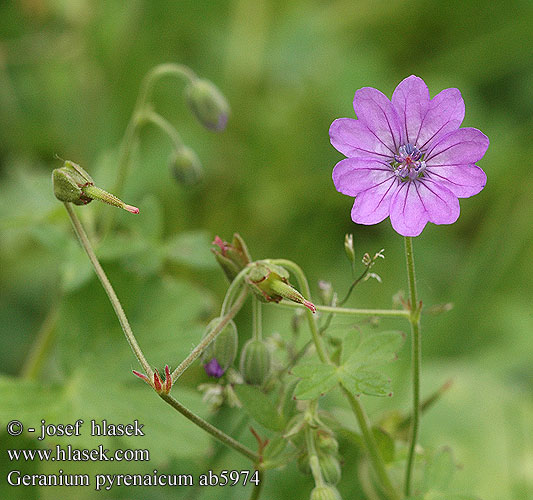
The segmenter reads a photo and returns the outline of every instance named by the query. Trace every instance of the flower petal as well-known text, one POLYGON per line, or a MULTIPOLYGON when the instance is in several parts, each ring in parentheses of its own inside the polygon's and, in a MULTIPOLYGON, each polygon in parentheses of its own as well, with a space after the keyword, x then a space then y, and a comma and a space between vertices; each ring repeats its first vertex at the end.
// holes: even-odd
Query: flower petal
POLYGON ((355 196, 359 193, 380 184, 385 180, 394 175, 390 167, 382 162, 376 160, 364 158, 348 158, 337 163, 333 171, 332 178, 337 191, 350 196, 355 196))
POLYGON ((379 223, 387 217, 389 213, 391 199, 395 192, 398 184, 398 179, 394 176, 390 177, 381 183, 365 191, 360 192, 356 197, 352 208, 351 215, 353 221, 357 223, 368 225, 379 223))
POLYGON ((438 224, 449 224, 455 222, 459 215, 460 209, 457 197, 447 188, 429 180, 420 180, 413 182, 406 182, 402 184, 391 201, 390 210, 390 217, 393 228, 400 234, 404 236, 418 236, 422 231, 428 221, 438 224))
POLYGON ((449 189, 453 194, 459 198, 466 198, 477 194, 485 187, 487 178, 485 173, 481 168, 476 165, 471 164, 469 165, 457 165, 433 166, 426 170, 431 179, 449 189))
POLYGON ((365 87, 356 91, 353 103, 354 109, 359 119, 364 122, 368 128, 390 151, 394 155, 400 146, 401 134, 401 128, 398 115, 390 100, 379 90, 369 87, 365 87))
POLYGON ((415 145, 420 149, 430 148, 433 143, 450 132, 459 128, 464 118, 465 112, 465 106, 460 91, 455 88, 450 88, 442 91, 431 100, 426 114, 422 121, 419 133, 415 140, 415 145))
POLYGON ((476 128, 461 128, 449 133, 433 145, 427 152, 425 158, 426 166, 431 167, 446 165, 456 165, 473 164, 483 157, 489 145, 489 138, 476 128))
POLYGON ((428 88, 421 78, 411 75, 403 80, 396 88, 392 96, 391 100, 399 116, 403 134, 402 143, 409 143, 415 146, 415 141, 419 136, 420 130, 424 119, 427 115, 430 104, 430 98, 428 88))
POLYGON ((340 152, 346 156, 351 157, 369 157, 386 159, 391 158, 393 154, 368 128, 362 121, 348 118, 335 119, 329 130, 331 144, 340 152))

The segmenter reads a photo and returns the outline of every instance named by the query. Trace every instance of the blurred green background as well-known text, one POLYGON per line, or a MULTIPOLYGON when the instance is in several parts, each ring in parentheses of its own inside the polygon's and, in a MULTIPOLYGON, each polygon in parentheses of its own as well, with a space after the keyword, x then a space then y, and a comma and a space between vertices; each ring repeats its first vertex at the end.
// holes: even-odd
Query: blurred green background
MULTIPOLYGON (((329 145, 328 126, 337 117, 354 116, 351 103, 356 88, 374 86, 390 96, 398 82, 413 73, 425 79, 432 96, 447 87, 459 87, 467 104, 464 125, 480 128, 492 143, 480 165, 488 175, 487 187, 476 197, 461 201, 461 217, 453 226, 428 226, 414 242, 420 296, 426 306, 453 301, 453 311, 423 318, 423 394, 452 378, 454 383, 442 400, 423 417, 421 446, 451 445, 460 466, 455 487, 487 499, 525 499, 533 496, 533 293, 533 177, 531 173, 533 111, 532 2, 437 1, 423 0, 378 2, 298 0, 168 1, 14 0, 0 3, 0 365, 6 381, 2 395, 3 418, 54 419, 57 423, 112 414, 116 422, 153 418, 159 429, 150 433, 153 461, 139 470, 201 471, 208 441, 136 382, 128 371, 136 366, 105 297, 75 241, 64 209, 54 198, 49 180, 52 169, 61 166, 55 155, 81 163, 103 188, 113 185, 118 147, 129 119, 143 75, 156 64, 179 61, 217 84, 231 103, 232 113, 225 133, 208 133, 193 119, 182 98, 183 84, 167 78, 156 86, 155 108, 172 122, 203 162, 206 177, 202 186, 183 188, 171 178, 167 166, 171 145, 156 129, 144 128, 123 199, 141 208, 141 215, 117 214, 120 229, 139 238, 135 249, 131 238, 101 257, 151 360, 176 365, 201 336, 202 326, 218 307, 227 284, 207 250, 215 233, 228 240, 236 230, 246 239, 254 258, 279 257, 293 259, 305 269, 315 294, 318 279, 328 279, 342 295, 351 282, 343 247, 344 234, 353 231, 357 255, 385 248, 386 259, 375 268, 384 282, 369 281, 356 289, 350 303, 354 307, 391 307, 393 295, 406 287, 402 238, 393 231, 388 220, 376 226, 354 226, 349 217, 352 200, 334 191, 331 168, 343 157, 329 145), (13 385, 46 318, 54 322, 54 343, 38 380, 13 385), (163 247, 171 249, 166 260, 159 255, 163 247), (28 398, 37 400, 36 407, 26 407, 28 398), (206 242, 200 252, 195 241, 206 242)), ((395 398, 368 402, 370 415, 409 406, 408 345, 394 371, 395 398)), ((294 468, 272 474, 264 498, 292 498, 297 484, 305 499, 311 483, 294 468)), ((197 366, 185 380, 185 397, 195 409, 208 416, 194 387, 205 378, 197 366)), ((65 489, 10 489, 4 498, 65 498, 65 489)), ((241 498, 232 490, 191 492, 190 498, 241 498)), ((284 325, 270 306, 266 331, 283 331, 284 325)), ((340 487, 345 499, 355 498, 348 467, 340 487)), ((102 210, 94 204, 79 210, 88 226, 102 210)), ((142 492, 143 498, 168 498, 175 493, 152 488, 142 492)), ((229 454, 225 465, 244 467, 248 464, 229 454)), ((241 339, 249 335, 246 313, 240 323, 241 339)), ((115 490, 115 498, 130 498, 137 493, 115 490)), ((12 467, 2 454, 2 475, 12 467)), ((94 492, 83 490, 76 498, 93 498, 94 492)), ((216 415, 222 426, 231 427, 223 415, 216 415)), ((175 498, 188 498, 189 493, 180 489, 175 498)), ((84 463, 78 470, 100 470, 84 463)), ((10 446, 23 446, 14 438, 10 446)))

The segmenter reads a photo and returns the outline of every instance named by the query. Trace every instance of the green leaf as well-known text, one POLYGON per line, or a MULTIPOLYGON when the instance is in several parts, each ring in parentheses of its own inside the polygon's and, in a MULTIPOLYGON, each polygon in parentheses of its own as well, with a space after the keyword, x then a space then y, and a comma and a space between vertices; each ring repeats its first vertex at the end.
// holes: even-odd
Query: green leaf
POLYGON ((181 233, 166 242, 164 253, 167 259, 178 264, 197 269, 215 269, 217 265, 215 258, 210 250, 212 246, 210 237, 206 231, 190 231, 181 233))
POLYGON ((235 385, 234 389, 244 408, 252 418, 267 429, 279 432, 283 429, 284 425, 283 420, 277 412, 270 398, 262 392, 259 388, 248 385, 235 385))
POLYGON ((405 333, 398 331, 387 331, 377 333, 364 337, 361 341, 356 351, 352 353, 345 363, 353 370, 365 366, 365 367, 372 366, 395 360, 397 357, 396 353, 400 350, 405 340, 405 333))
POLYGON ((346 367, 342 367, 339 371, 340 380, 344 387, 353 394, 358 395, 362 393, 364 394, 376 396, 388 396, 392 394, 390 380, 384 375, 378 372, 360 370, 352 372, 346 370, 346 367))
POLYGON ((299 365, 293 368, 292 373, 297 376, 303 378, 296 387, 295 392, 295 398, 304 400, 316 398, 326 393, 334 387, 339 381, 337 374, 337 367, 332 365, 320 364, 310 364, 306 365, 299 365))
POLYGON ((431 460, 427 463, 424 476, 424 490, 428 491, 432 490, 440 492, 446 492, 450 486, 456 468, 450 448, 443 448, 435 454, 431 460))

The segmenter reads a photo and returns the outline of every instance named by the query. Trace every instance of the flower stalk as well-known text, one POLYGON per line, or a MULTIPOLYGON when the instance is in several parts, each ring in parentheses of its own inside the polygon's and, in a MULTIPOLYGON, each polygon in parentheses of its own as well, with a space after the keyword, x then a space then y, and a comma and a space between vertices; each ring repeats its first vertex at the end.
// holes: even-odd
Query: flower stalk
POLYGON ((64 204, 73 226, 77 237, 81 245, 84 249, 112 305, 127 340, 132 350, 146 374, 151 379, 155 375, 137 342, 121 304, 108 278, 98 260, 85 231, 80 221, 70 203, 65 202, 64 204))
POLYGON ((418 302, 417 294, 415 268, 412 241, 412 237, 404 237, 405 251, 409 292, 409 320, 411 325, 412 341, 412 366, 413 388, 413 407, 411 424, 410 443, 405 475, 404 491, 406 496, 410 496, 412 472, 414 464, 416 447, 419 432, 420 420, 420 383, 421 361, 421 344, 420 319, 421 303, 418 302))

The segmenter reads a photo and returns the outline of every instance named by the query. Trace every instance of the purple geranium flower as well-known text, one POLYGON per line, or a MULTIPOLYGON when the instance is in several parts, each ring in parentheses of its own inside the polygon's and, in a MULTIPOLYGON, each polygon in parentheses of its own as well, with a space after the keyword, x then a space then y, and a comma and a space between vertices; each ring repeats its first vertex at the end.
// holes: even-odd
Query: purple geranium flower
POLYGON ((353 222, 370 225, 380 222, 389 216, 394 229, 403 236, 418 236, 428 221, 438 224, 450 224, 457 220, 460 210, 458 199, 473 196, 482 190, 486 183, 486 175, 475 163, 483 157, 489 145, 489 139, 476 128, 459 128, 465 115, 464 102, 458 89, 446 89, 431 99, 426 85, 422 79, 413 75, 400 82, 390 100, 377 89, 366 87, 356 91, 353 103, 358 119, 342 118, 334 121, 329 130, 332 146, 348 157, 335 165, 333 179, 336 189, 343 194, 356 197, 351 213, 353 222))
POLYGON ((220 378, 224 374, 225 370, 221 367, 216 358, 212 358, 209 362, 204 365, 204 368, 207 375, 211 377, 220 378))

